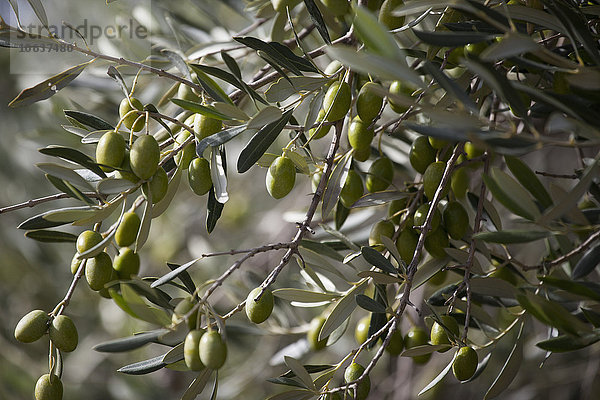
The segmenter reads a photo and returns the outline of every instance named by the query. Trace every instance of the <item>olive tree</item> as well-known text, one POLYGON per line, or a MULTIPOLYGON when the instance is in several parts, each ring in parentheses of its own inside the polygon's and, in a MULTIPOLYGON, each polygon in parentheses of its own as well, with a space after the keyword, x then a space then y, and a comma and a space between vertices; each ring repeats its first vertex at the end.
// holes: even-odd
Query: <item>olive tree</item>
MULTIPOLYGON (((121 89, 120 101, 107 100, 113 112, 98 113, 82 104, 64 110, 66 136, 78 145, 51 145, 38 150, 52 161, 37 164, 57 193, 0 208, 0 213, 51 204, 48 210, 32 214, 17 227, 29 238, 45 244, 70 243, 72 279, 62 300, 26 314, 17 324, 13 336, 23 343, 49 339, 49 370, 34 385, 37 400, 61 399, 63 395, 62 376, 70 374, 68 354, 78 347, 77 319, 68 315, 75 291, 95 292, 116 304, 130 319, 142 321, 143 332, 97 344, 96 352, 127 352, 154 346, 162 353, 142 361, 133 357, 118 372, 140 376, 168 368, 189 378, 187 389, 171 393, 173 398, 266 396, 270 399, 412 398, 416 394, 435 397, 442 386, 488 400, 517 390, 536 374, 552 379, 544 364, 573 351, 588 364, 575 364, 570 384, 584 398, 593 398, 593 375, 597 376, 600 315, 598 274, 600 225, 599 147, 600 97, 599 5, 573 0, 449 1, 403 0, 256 0, 241 2, 199 2, 198 8, 222 25, 213 29, 198 25, 173 2, 156 2, 144 11, 154 18, 151 52, 144 59, 99 50, 80 31, 73 41, 62 38, 51 29, 41 2, 29 3, 46 31, 40 35, 1 21, 0 45, 13 48, 55 46, 88 59, 21 92, 9 105, 29 108, 98 70, 118 89, 98 88, 108 99, 121 89), (152 274, 140 267, 159 244, 147 239, 165 225, 190 257, 178 263, 166 258, 152 274), (243 215, 233 198, 274 210, 287 220, 222 223, 228 213, 243 215), (201 204, 206 209, 205 236, 211 250, 199 249, 178 232, 187 228, 201 204), (244 234, 248 248, 211 240, 218 231, 244 234), (217 391, 228 380, 261 380, 260 389, 240 381, 237 395, 217 391), (192 201, 194 206, 174 224, 163 225, 179 204, 192 201), (585 368, 592 368, 592 383, 585 384, 585 368), (245 13, 247 26, 234 29, 245 13)), ((533 385, 538 396, 548 396, 549 389, 533 385)), ((573 357, 560 358, 562 365, 574 365, 573 357)), ((136 24, 145 27, 138 8, 136 24)), ((15 16, 23 11, 11 0, 15 16)), ((44 55, 50 65, 57 54, 44 55)))

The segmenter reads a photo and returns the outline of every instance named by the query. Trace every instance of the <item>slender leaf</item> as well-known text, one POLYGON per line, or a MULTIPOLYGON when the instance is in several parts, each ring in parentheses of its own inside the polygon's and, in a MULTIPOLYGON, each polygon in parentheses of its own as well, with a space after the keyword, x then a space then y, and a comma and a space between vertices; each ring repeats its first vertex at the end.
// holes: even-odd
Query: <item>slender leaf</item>
POLYGON ((174 98, 172 98, 171 102, 187 110, 197 113, 201 114, 214 119, 225 120, 229 120, 232 118, 229 116, 219 112, 212 107, 205 106, 197 102, 174 98))
POLYGON ((48 27, 48 19, 43 5, 41 1, 39 0, 27 0, 29 4, 38 18, 42 23, 44 27, 48 27))
POLYGON ((68 117, 72 118, 78 122, 82 124, 90 127, 97 130, 104 130, 106 131, 110 130, 114 130, 114 126, 113 126, 104 120, 98 117, 88 113, 74 110, 64 110, 64 114, 68 117))
POLYGON ((221 216, 224 206, 225 205, 217 201, 215 194, 214 187, 210 189, 208 198, 207 209, 207 218, 206 222, 207 232, 210 234, 214 229, 218 220, 221 216))
POLYGON ((482 32, 454 32, 442 31, 438 32, 424 31, 413 29, 414 34, 422 41, 427 44, 445 47, 452 47, 463 46, 467 44, 478 43, 494 39, 496 35, 482 32))
POLYGON ((512 244, 516 244, 525 243, 546 238, 552 235, 552 232, 548 231, 524 230, 502 230, 504 231, 490 232, 481 232, 472 236, 476 239, 479 239, 489 243, 512 244))
POLYGON ((70 233, 58 231, 46 230, 40 230, 26 231, 25 236, 31 239, 42 242, 51 243, 75 243, 77 240, 77 236, 70 233))
POLYGON ((124 373, 130 375, 143 375, 151 373, 164 368, 167 364, 163 362, 164 355, 163 355, 135 363, 127 365, 118 369, 117 372, 124 373))
POLYGON ((352 160, 353 151, 348 151, 335 166, 327 183, 327 186, 323 194, 322 201, 322 218, 326 219, 329 214, 337 203, 341 192, 346 180, 352 160))
POLYGON ((213 371, 212 369, 205 368, 192 382, 181 397, 181 400, 194 400, 202 391, 208 382, 213 371))
POLYGON ((505 173, 494 167, 489 175, 482 175, 486 185, 493 195, 495 199, 515 214, 531 220, 535 219, 541 214, 525 189, 512 178, 505 173))
POLYGON ((203 139, 197 144, 196 149, 196 153, 200 157, 209 146, 216 147, 227 142, 242 133, 248 131, 247 127, 244 125, 228 128, 207 137, 203 139))
POLYGON ((161 49, 161 53, 165 55, 177 69, 187 80, 192 81, 192 77, 187 63, 184 58, 178 53, 174 51, 167 49, 161 49))
POLYGON ((277 297, 285 300, 303 302, 310 303, 314 302, 331 301, 336 299, 340 297, 340 295, 335 293, 329 293, 315 292, 301 289, 289 288, 284 288, 280 289, 273 290, 273 295, 277 297))
POLYGON ((387 258, 386 258, 379 252, 371 247, 363 246, 361 249, 361 253, 364 259, 371 264, 385 272, 392 274, 398 274, 396 269, 387 258))
POLYGON ((357 294, 355 298, 357 305, 366 310, 370 312, 377 313, 386 313, 386 307, 371 298, 367 296, 362 294, 357 294))
POLYGON ((562 289, 568 292, 581 296, 583 296, 596 301, 600 301, 600 285, 594 282, 576 281, 562 279, 551 276, 544 276, 539 279, 545 284, 562 289))
POLYGON ((513 347, 508 357, 499 374, 485 394, 484 398, 485 400, 492 399, 500 395, 510 384, 516 376, 521 366, 523 358, 523 343, 521 339, 520 340, 524 324, 521 323, 518 335, 513 347))
POLYGON ((229 97, 217 83, 199 68, 194 64, 189 65, 194 71, 200 82, 200 84, 209 96, 216 101, 221 101, 226 103, 233 104, 232 100, 229 97))
POLYGON ((591 250, 587 251, 584 255, 579 261, 574 268, 572 272, 572 279, 579 279, 583 278, 593 271, 597 267, 600 262, 600 246, 594 246, 591 250))
POLYGON ((567 334, 558 336, 547 340, 536 343, 536 346, 544 350, 558 353, 575 351, 589 346, 599 341, 600 341, 600 332, 597 329, 593 332, 579 337, 567 334))
POLYGON ((288 99, 293 95, 303 92, 309 92, 317 90, 323 87, 329 80, 328 78, 318 77, 306 77, 302 76, 300 77, 290 77, 287 79, 281 78, 271 85, 265 92, 266 99, 273 103, 286 101, 288 99))
POLYGON ((369 193, 363 196, 352 205, 352 208, 369 207, 386 204, 394 200, 405 198, 409 195, 405 192, 391 191, 381 191, 383 192, 369 193))
POLYGON ((366 48, 381 56, 397 60, 401 60, 402 54, 397 43, 392 34, 390 34, 386 27, 377 20, 376 16, 372 14, 369 10, 360 6, 354 8, 355 16, 353 23, 357 34, 360 37, 366 48))
POLYGON ((512 173, 523 187, 529 191, 540 203, 545 208, 546 208, 552 205, 552 200, 549 194, 534 172, 521 160, 512 156, 504 156, 505 160, 508 167, 512 173))
POLYGON ((323 325, 319 334, 319 340, 326 338, 348 318, 356 307, 355 295, 362 293, 366 287, 367 282, 366 280, 350 289, 336 304, 323 325))
POLYGON ((128 337, 113 340, 101 343, 93 347, 94 351, 111 353, 116 352, 123 352, 133 350, 141 347, 149 343, 155 342, 161 336, 170 331, 166 329, 159 329, 153 331, 145 332, 128 337))
POLYGON ((424 69, 437 81, 439 85, 449 93, 453 95, 469 110, 474 113, 478 113, 478 108, 474 101, 468 96, 465 90, 458 86, 458 84, 432 63, 427 60, 424 65, 424 69))
POLYGON ((316 390, 315 384, 307 371, 304 367, 299 361, 292 357, 288 356, 284 356, 285 363, 290 369, 301 381, 305 386, 307 388, 312 390, 316 390))
POLYGON ((320 35, 327 44, 330 44, 331 42, 330 36, 325 22, 320 11, 316 5, 314 0, 304 0, 305 5, 308 12, 320 35))
POLYGON ((155 288, 164 284, 176 278, 194 264, 201 259, 197 258, 199 259, 195 259, 173 269, 174 264, 168 264, 172 271, 164 275, 155 281, 150 285, 151 288, 155 288))
POLYGON ((83 153, 75 149, 67 147, 57 146, 49 146, 38 150, 40 153, 51 156, 74 162, 86 168, 95 173, 99 176, 104 178, 107 175, 100 168, 96 162, 91 158, 83 153))
POLYGON ((149 235, 151 225, 152 215, 152 194, 148 185, 147 197, 142 215, 140 227, 138 233, 136 237, 135 246, 135 251, 138 252, 142 248, 146 241, 149 235))
POLYGON ((215 198, 219 203, 224 204, 229 200, 229 195, 227 191, 227 179, 226 174, 225 165, 224 161, 218 148, 213 147, 211 154, 211 163, 210 167, 211 177, 213 183, 213 187, 215 194, 215 198))
POLYGON ((438 384, 449 372, 452 367, 455 358, 457 353, 455 353, 453 357, 445 368, 430 382, 418 393, 418 397, 427 392, 438 384))

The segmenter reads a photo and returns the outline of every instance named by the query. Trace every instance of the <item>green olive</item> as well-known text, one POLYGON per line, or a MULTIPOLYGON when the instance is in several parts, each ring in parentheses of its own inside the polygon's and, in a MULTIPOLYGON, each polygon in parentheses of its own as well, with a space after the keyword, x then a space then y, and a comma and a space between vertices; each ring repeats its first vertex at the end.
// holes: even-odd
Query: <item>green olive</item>
POLYGON ((334 16, 339 17, 345 15, 350 9, 349 2, 346 0, 322 0, 322 2, 334 16))
MULTIPOLYGON (((414 226, 421 226, 425 224, 426 218, 430 208, 431 203, 425 203, 418 207, 414 214, 414 221, 413 219, 414 226)), ((437 207, 433 214, 430 227, 430 231, 433 232, 439 227, 442 220, 442 214, 437 207)))
POLYGON ((362 162, 368 160, 371 154, 371 147, 369 146, 362 149, 355 149, 354 153, 353 154, 353 159, 357 161, 361 161, 362 162))
POLYGON ((312 319, 310 323, 309 329, 307 333, 307 338, 310 348, 314 351, 318 351, 324 349, 326 346, 328 337, 321 340, 319 340, 319 334, 326 320, 324 316, 319 316, 312 319))
POLYGON ((14 336, 18 341, 25 343, 31 343, 36 341, 42 337, 47 331, 49 318, 47 313, 42 310, 33 310, 21 318, 21 319, 15 327, 14 336))
POLYGON ((425 136, 418 136, 414 141, 411 146, 409 154, 409 160, 411 165, 416 171, 420 173, 424 173, 427 168, 431 163, 435 162, 436 155, 436 151, 431 145, 427 137, 425 136))
POLYGON ((418 240, 418 236, 412 228, 404 228, 401 232, 396 241, 396 246, 401 258, 406 264, 410 263, 413 257, 417 244, 418 240))
POLYGON ((178 89, 177 94, 177 98, 182 99, 188 101, 198 102, 200 98, 199 97, 193 90, 190 86, 180 83, 178 89))
POLYGON ((394 224, 390 221, 384 220, 380 220, 373 225, 370 232, 369 237, 369 246, 373 246, 377 250, 382 250, 385 248, 381 239, 382 235, 383 236, 390 238, 394 235, 395 228, 394 224))
POLYGON ((221 120, 216 119, 200 114, 196 114, 194 121, 194 132, 197 139, 199 141, 218 132, 219 132, 223 129, 223 125, 221 120))
MULTIPOLYGON (((172 316, 172 324, 178 324, 184 316, 188 314, 195 306, 195 303, 192 298, 183 298, 177 304, 174 309, 174 312, 172 316)), ((196 310, 192 312, 187 321, 188 327, 191 329, 195 329, 197 324, 198 312, 197 307, 196 310)))
POLYGON ((449 143, 448 141, 430 136, 428 139, 429 142, 432 147, 437 150, 440 150, 447 146, 449 143))
POLYGON ((296 169, 292 160, 284 156, 280 156, 273 161, 268 170, 266 177, 266 186, 269 193, 273 198, 278 199, 285 197, 293 189, 295 182, 296 169))
POLYGON ((340 194, 340 200, 345 207, 349 208, 362 196, 364 192, 364 188, 362 180, 359 174, 352 168, 348 173, 346 180, 340 194))
POLYGON ((136 110, 142 111, 144 107, 143 105, 137 98, 131 97, 130 99, 124 98, 121 102, 119 108, 119 112, 120 118, 123 118, 123 124, 129 129, 135 132, 142 130, 145 125, 146 119, 145 115, 141 115, 136 112, 133 112, 134 108, 136 110))
MULTIPOLYGON (((179 167, 180 165, 182 169, 188 169, 189 165, 192 160, 196 155, 195 146, 195 142, 193 141, 186 145, 180 152, 175 155, 174 160, 179 167)), ((178 147, 184 143, 192 134, 188 131, 183 129, 175 138, 174 148, 178 147)))
POLYGON ((441 270, 443 271, 439 271, 432 276, 428 281, 429 284, 433 286, 439 286, 443 284, 445 282, 448 275, 448 271, 446 270, 441 270))
MULTIPOLYGON (((399 81, 394 81, 390 86, 389 90, 390 94, 394 95, 403 96, 401 95, 407 96, 411 96, 414 90, 411 86, 408 85, 399 81)), ((394 101, 394 99, 390 97, 389 99, 389 104, 392 110, 397 113, 401 114, 407 111, 409 107, 403 104, 394 101)))
POLYGON ((325 95, 323 102, 323 109, 328 112, 327 121, 336 121, 342 119, 347 113, 350 107, 351 101, 351 91, 348 83, 336 81, 337 82, 332 83, 325 95))
POLYGON ((394 174, 394 169, 393 164, 389 158, 385 157, 380 157, 372 163, 368 171, 366 182, 366 187, 367 191, 372 193, 375 192, 382 191, 388 188, 392 182, 394 174))
POLYGON ((379 21, 385 25, 388 29, 393 30, 399 28, 404 25, 405 20, 405 16, 394 16, 393 14, 394 10, 405 3, 401 0, 385 0, 382 4, 380 9, 379 16, 379 21))
POLYGON ((123 246, 128 246, 134 243, 137 237, 137 236, 141 222, 140 218, 135 212, 132 211, 124 213, 123 218, 117 229, 115 233, 115 240, 118 246, 125 247, 123 246))
POLYGON ((274 303, 274 298, 272 292, 268 289, 266 289, 258 301, 255 300, 257 296, 261 293, 262 289, 261 287, 257 287, 250 292, 246 299, 245 306, 245 311, 248 319, 254 323, 259 324, 267 320, 273 311, 274 303))
MULTIPOLYGON (((423 186, 424 192, 428 199, 433 200, 434 195, 438 188, 442 180, 443 174, 446 167, 445 163, 441 161, 436 162, 432 163, 428 166, 423 175, 423 186)), ((442 193, 442 198, 448 194, 449 190, 449 186, 446 186, 445 190, 442 193)))
MULTIPOLYGON (((309 131, 309 136, 313 138, 314 139, 319 139, 324 137, 328 134, 330 130, 332 125, 324 125, 319 128, 311 128, 309 131)), ((325 110, 321 109, 319 112, 316 123, 320 123, 324 119, 325 115, 325 110)))
POLYGON ((112 261, 109 255, 105 252, 102 252, 94 257, 87 260, 85 270, 86 279, 91 289, 95 291, 101 290, 110 280, 113 268, 112 267, 112 261))
POLYGON ((210 331, 201 336, 199 347, 200 358, 203 364, 210 369, 217 370, 223 366, 227 357, 227 347, 218 331, 210 331))
POLYGON ((358 117, 369 124, 378 115, 383 103, 383 98, 374 90, 380 86, 374 82, 369 82, 362 86, 358 94, 356 102, 356 106, 358 117))
POLYGON ((184 360, 186 365, 190 370, 195 371, 199 371, 204 369, 205 367, 200 358, 199 346, 201 338, 205 333, 205 329, 194 329, 189 332, 186 337, 184 343, 184 360))
POLYGON ((203 157, 199 157, 192 160, 189 167, 188 172, 188 179, 190 187, 194 193, 201 196, 209 192, 212 186, 212 181, 209 162, 203 157))
POLYGON ((111 171, 116 168, 120 167, 124 159, 126 151, 126 146, 125 139, 119 134, 113 131, 109 131, 102 136, 99 141, 96 148, 96 162, 101 164, 101 168, 105 171, 111 171))
POLYGON ((357 150, 358 151, 365 149, 369 149, 374 136, 374 129, 368 129, 369 123, 365 122, 357 116, 353 118, 348 129, 348 139, 351 147, 355 149, 355 155, 357 150))
POLYGON ((367 8, 371 11, 374 12, 379 10, 383 2, 383 0, 368 0, 367 8))
POLYGON ((71 352, 77 347, 78 341, 78 333, 76 328, 70 317, 63 315, 59 315, 53 319, 49 329, 49 336, 54 345, 60 350, 66 352, 71 352))
POLYGON ((141 135, 133 144, 130 151, 130 165, 134 174, 141 179, 146 180, 152 177, 157 170, 160 159, 160 148, 155 138, 150 135, 141 135))
POLYGON ((464 146, 464 150, 466 154, 467 159, 471 159, 476 158, 484 154, 484 149, 481 149, 471 142, 465 142, 464 146))
POLYGON ((464 381, 470 379, 474 374, 477 368, 478 362, 478 358, 477 354, 473 348, 466 346, 460 348, 453 363, 452 368, 453 373, 459 381, 464 381))
POLYGON ((402 216, 401 211, 405 210, 407 205, 407 199, 405 198, 394 200, 389 203, 388 210, 388 217, 394 224, 398 225, 402 216))
POLYGON ((458 201, 450 201, 445 207, 443 215, 444 227, 449 236, 453 239, 458 240, 462 238, 467 233, 469 222, 469 218, 467 213, 463 206, 458 201))
POLYGON ((127 247, 120 249, 119 254, 114 258, 113 267, 117 274, 119 279, 130 279, 132 275, 136 275, 139 273, 140 265, 140 258, 138 254, 131 249, 127 247))
POLYGON ((461 47, 456 47, 451 50, 448 55, 447 59, 448 63, 452 64, 453 66, 457 66, 461 64, 460 58, 464 56, 465 52, 465 50, 463 46, 459 46, 461 47))
MULTIPOLYGON (((351 382, 357 380, 364 373, 365 369, 363 366, 357 363, 352 363, 345 369, 344 374, 344 378, 345 382, 351 382)), ((365 400, 368 396, 370 390, 371 384, 368 374, 357 386, 356 391, 356 400, 365 400)))
POLYGON ((392 356, 396 356, 400 355, 404 348, 404 340, 402 335, 399 329, 398 329, 393 332, 388 345, 385 350, 392 356))
POLYGON ((473 43, 465 45, 464 48, 464 54, 467 58, 472 57, 476 57, 478 56, 488 47, 488 43, 484 41, 484 42, 473 43))
MULTIPOLYGON (((168 177, 165 170, 161 167, 159 167, 148 183, 149 188, 152 196, 152 202, 153 204, 157 203, 164 198, 167 192, 168 188, 168 177)), ((145 183, 142 187, 142 191, 145 196, 148 197, 148 189, 145 183)))
POLYGON ((317 191, 320 181, 322 177, 322 171, 318 171, 314 173, 311 178, 311 186, 313 193, 317 191))
POLYGON ((81 254, 99 244, 103 239, 101 234, 95 231, 87 230, 79 235, 76 243, 77 253, 81 254))
MULTIPOLYGON (((406 349, 408 349, 419 346, 426 345, 428 341, 428 335, 424 329, 420 327, 413 326, 408 332, 404 338, 404 344, 406 349)), ((414 362, 418 364, 423 364, 428 362, 432 354, 423 355, 412 357, 414 362)))
POLYGON ((446 257, 446 253, 444 249, 449 247, 449 240, 447 234, 442 227, 440 227, 434 231, 429 233, 425 239, 424 247, 429 253, 429 254, 435 258, 442 258, 446 257))
MULTIPOLYGON (((440 325, 438 322, 434 322, 431 328, 430 337, 432 345, 451 345, 450 336, 449 338, 448 333, 444 327, 445 326, 452 334, 455 338, 459 336, 459 328, 457 323, 455 319, 448 315, 442 315, 440 318, 444 326, 440 325)), ((438 350, 438 352, 445 352, 450 349, 446 349, 444 350, 438 350)))
POLYGON ((124 158, 122 163, 118 170, 115 171, 115 178, 120 179, 125 179, 137 184, 140 180, 132 171, 130 161, 130 151, 126 150, 124 158))
POLYGON ((35 400, 61 400, 63 396, 63 386, 61 381, 59 377, 55 375, 45 374, 38 379, 36 383, 34 392, 35 400))
POLYGON ((82 260, 77 258, 78 256, 77 252, 73 257, 71 261, 70 268, 72 274, 75 275, 77 272, 82 262, 82 260))
POLYGON ((371 316, 367 315, 359 320, 355 328, 354 336, 356 341, 359 345, 365 342, 368 338, 368 332, 371 320, 371 316))
POLYGON ((450 185, 455 197, 460 199, 465 197, 469 186, 469 177, 466 168, 459 168, 453 172, 451 178, 451 183, 450 185))
POLYGON ((271 0, 273 7, 277 12, 281 12, 285 13, 286 11, 286 7, 290 7, 290 10, 298 4, 302 0, 271 0))

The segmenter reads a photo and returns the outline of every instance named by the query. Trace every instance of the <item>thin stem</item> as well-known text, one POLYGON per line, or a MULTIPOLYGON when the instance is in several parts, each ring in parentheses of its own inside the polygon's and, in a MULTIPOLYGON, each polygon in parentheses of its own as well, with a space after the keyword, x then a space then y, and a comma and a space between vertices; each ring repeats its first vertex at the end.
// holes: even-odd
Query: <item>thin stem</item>
MULTIPOLYGON (((47 196, 35 199, 33 199, 20 203, 0 208, 0 214, 11 212, 20 209, 27 208, 31 208, 44 203, 60 199, 70 198, 72 197, 65 193, 59 193, 47 196)), ((84 194, 89 197, 98 199, 102 200, 104 198, 100 194, 93 192, 85 192, 84 194)))

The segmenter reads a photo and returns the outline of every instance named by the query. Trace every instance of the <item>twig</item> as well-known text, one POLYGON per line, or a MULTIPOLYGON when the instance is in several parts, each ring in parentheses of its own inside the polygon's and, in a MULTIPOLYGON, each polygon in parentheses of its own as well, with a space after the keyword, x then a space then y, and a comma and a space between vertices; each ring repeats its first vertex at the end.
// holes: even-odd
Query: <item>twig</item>
MULTIPOLYGON (((35 199, 33 199, 20 203, 0 208, 0 214, 11 212, 20 209, 27 208, 31 208, 44 203, 60 199, 69 198, 72 197, 64 193, 59 193, 47 196, 35 199)), ((98 199, 104 199, 100 194, 93 192, 84 192, 86 196, 98 199)))
POLYGON ((535 171, 535 173, 542 176, 555 178, 570 179, 578 179, 579 177, 578 175, 574 174, 556 174, 540 171, 535 171))

